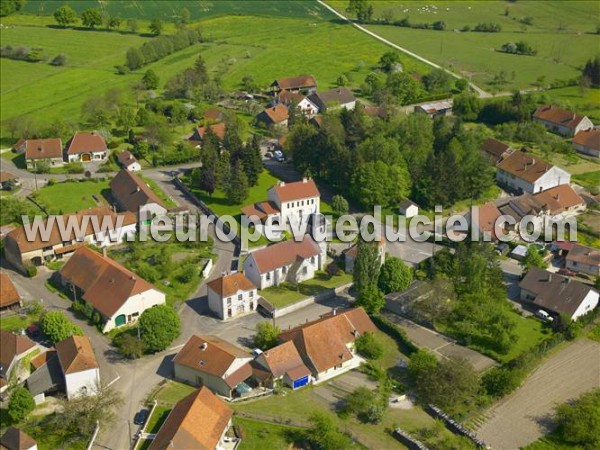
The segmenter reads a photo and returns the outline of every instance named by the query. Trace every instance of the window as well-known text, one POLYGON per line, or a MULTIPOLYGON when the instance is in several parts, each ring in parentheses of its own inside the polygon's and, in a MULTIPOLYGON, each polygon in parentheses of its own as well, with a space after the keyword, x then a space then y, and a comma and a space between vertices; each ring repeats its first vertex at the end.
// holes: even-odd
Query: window
POLYGON ((239 294, 238 297, 238 301, 241 301, 243 298, 243 294, 239 294))
POLYGON ((265 277, 266 280, 269 281, 270 281, 271 277, 270 272, 268 272, 265 277))
POLYGON ((249 297, 252 298, 253 298, 254 294, 254 291, 250 291, 249 293, 249 297))
POLYGON ((307 268, 305 267, 304 266, 302 271, 303 275, 306 275, 307 273, 307 268))
POLYGON ((43 251, 51 251, 53 247, 51 246, 47 246, 43 248, 43 251))
POLYGON ((230 297, 228 298, 227 299, 227 305, 231 305, 232 299, 231 301, 231 297, 230 297))
POLYGON ((315 262, 315 258, 314 256, 310 258, 311 265, 312 264, 316 263, 315 262))

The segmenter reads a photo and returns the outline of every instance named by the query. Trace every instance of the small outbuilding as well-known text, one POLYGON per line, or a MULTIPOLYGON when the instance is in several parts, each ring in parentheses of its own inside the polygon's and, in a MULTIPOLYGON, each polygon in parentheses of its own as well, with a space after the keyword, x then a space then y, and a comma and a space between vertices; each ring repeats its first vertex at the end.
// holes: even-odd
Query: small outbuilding
POLYGON ((406 199, 401 202, 400 203, 399 208, 399 212, 400 214, 409 218, 416 216, 419 212, 419 208, 417 204, 408 199, 406 199))

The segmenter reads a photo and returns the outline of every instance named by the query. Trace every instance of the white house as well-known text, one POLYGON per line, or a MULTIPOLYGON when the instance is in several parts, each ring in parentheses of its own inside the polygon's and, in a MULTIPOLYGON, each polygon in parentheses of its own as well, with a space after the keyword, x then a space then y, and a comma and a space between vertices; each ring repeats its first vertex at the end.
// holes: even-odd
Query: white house
POLYGON ((258 299, 256 286, 240 272, 225 275, 213 280, 207 284, 209 309, 222 320, 233 318, 256 309, 258 299))
POLYGON ((58 358, 64 377, 66 393, 69 400, 79 395, 95 395, 100 384, 100 376, 99 367, 89 339, 85 336, 72 336, 55 344, 58 358))
POLYGON ((320 112, 324 112, 329 109, 331 110, 345 108, 352 111, 356 105, 356 99, 351 90, 345 87, 338 87, 338 88, 327 91, 316 92, 308 96, 308 100, 317 106, 320 112))
POLYGON ((260 290, 286 282, 297 283, 314 278, 316 271, 323 270, 326 262, 326 242, 316 243, 307 233, 300 242, 292 239, 276 243, 262 249, 251 252, 244 262, 244 275, 254 283, 260 290))
POLYGON ((118 154, 117 158, 122 168, 129 171, 141 171, 141 166, 135 157, 131 152, 127 151, 122 151, 118 154))
POLYGON ((418 215, 419 209, 417 204, 408 199, 404 199, 406 200, 401 201, 399 207, 399 213, 404 216, 408 218, 414 217, 414 216, 418 215))
POLYGON ((138 216, 141 221, 146 221, 155 216, 161 216, 167 213, 167 209, 163 202, 142 179, 130 171, 126 170, 121 170, 110 182, 111 193, 117 204, 120 210, 132 212, 138 216))
POLYGON ((103 323, 102 331, 106 333, 114 328, 135 322, 145 310, 166 303, 165 294, 159 291, 152 285, 113 260, 83 246, 77 249, 59 273, 64 286, 66 286, 75 301, 83 301, 89 304, 101 315, 103 323))
POLYGON ((536 157, 529 155, 522 151, 516 151, 511 154, 501 161, 497 166, 496 179, 498 184, 510 190, 518 192, 526 192, 534 194, 556 186, 570 183, 570 174, 564 170, 536 157))
POLYGON ((573 146, 576 151, 580 153, 598 158, 600 158, 600 129, 588 129, 590 130, 580 131, 573 137, 573 146))
POLYGON ((276 185, 268 190, 267 196, 269 201, 273 202, 280 211, 282 224, 288 227, 292 219, 300 221, 302 217, 320 213, 320 193, 313 179, 304 178, 302 181, 287 183, 281 181, 276 185))
POLYGON ((529 270, 518 286, 521 290, 520 295, 521 300, 531 302, 537 307, 553 314, 564 314, 574 321, 596 308, 599 301, 599 294, 596 290, 589 286, 566 277, 534 267, 529 270))
POLYGON ((301 94, 290 91, 284 90, 279 93, 278 97, 278 101, 284 104, 288 108, 293 105, 303 114, 310 118, 311 117, 319 113, 319 106, 314 103, 307 97, 301 94))
POLYGON ((566 263, 566 268, 575 272, 582 273, 595 277, 600 276, 600 250, 596 248, 587 247, 575 243, 572 248, 568 252, 565 259, 566 263))
POLYGON ((206 387, 201 388, 178 401, 167 417, 148 447, 149 450, 186 449, 198 449, 215 450, 236 449, 239 439, 235 438, 226 438, 226 434, 232 424, 233 411, 206 387))
POLYGON ((104 137, 94 132, 88 133, 87 132, 81 133, 77 132, 67 145, 66 153, 67 161, 70 162, 81 162, 102 161, 108 159, 108 149, 104 137))
POLYGON ((544 105, 537 108, 533 115, 533 121, 540 123, 545 126, 547 130, 565 136, 573 136, 582 131, 592 129, 594 126, 590 119, 585 116, 579 115, 570 111, 565 110, 553 105, 544 105))

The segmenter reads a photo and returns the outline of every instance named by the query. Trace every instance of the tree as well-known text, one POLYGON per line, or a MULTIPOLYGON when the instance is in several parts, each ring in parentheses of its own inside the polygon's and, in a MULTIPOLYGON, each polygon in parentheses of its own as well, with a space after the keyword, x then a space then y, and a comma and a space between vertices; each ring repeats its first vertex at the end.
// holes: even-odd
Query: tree
POLYGON ((0 17, 4 17, 14 13, 21 10, 26 0, 2 0, 0 3, 0 17))
POLYGON ((136 19, 128 19, 126 23, 128 29, 131 33, 135 33, 137 32, 139 27, 138 23, 136 19))
POLYGON ((135 70, 143 66, 145 62, 144 56, 138 48, 132 47, 127 50, 126 55, 126 66, 131 70, 135 70))
POLYGON ((153 352, 161 351, 167 348, 171 343, 180 333, 180 319, 177 313, 172 307, 165 305, 160 305, 155 307, 145 310, 140 317, 139 321, 140 335, 148 351, 153 352))
POLYGON ((468 90, 469 86, 468 80, 467 80, 463 78, 460 78, 455 80, 455 89, 459 92, 464 92, 468 90))
POLYGON ((162 31, 163 25, 161 20, 159 19, 153 19, 150 24, 149 28, 154 35, 160 35, 162 31))
POLYGON ((119 29, 122 23, 122 21, 120 17, 116 16, 109 16, 108 20, 107 21, 107 28, 112 29, 119 29))
POLYGON ((533 267, 544 269, 548 267, 548 263, 544 259, 539 249, 533 245, 530 245, 527 250, 527 252, 520 264, 526 272, 533 267))
POLYGON ((389 51, 380 56, 379 64, 384 71, 390 72, 395 65, 400 63, 401 59, 399 53, 393 51, 389 51))
POLYGON ((349 81, 347 76, 344 74, 340 74, 337 79, 336 81, 336 85, 339 87, 345 86, 347 85, 349 81))
POLYGON ((311 425, 305 432, 305 439, 311 443, 317 448, 321 450, 340 450, 350 448, 352 443, 349 437, 339 432, 331 415, 325 412, 318 411, 311 414, 309 421, 311 425))
POLYGON ((8 415, 12 423, 18 423, 24 420, 35 408, 35 402, 29 391, 23 387, 17 387, 13 392, 8 403, 8 415))
POLYGON ((427 91, 431 93, 443 93, 449 91, 451 83, 452 77, 443 69, 439 69, 435 68, 423 77, 423 83, 427 91))
POLYGON ((384 295, 378 288, 376 284, 372 283, 363 288, 359 294, 358 298, 356 302, 357 306, 362 306, 368 314, 378 314, 385 305, 385 299, 384 295))
POLYGON ((349 205, 348 202, 343 196, 339 195, 333 195, 331 205, 334 213, 339 216, 343 215, 348 213, 349 209, 349 205))
POLYGON ((236 161, 232 166, 231 177, 226 187, 226 192, 228 200, 233 204, 238 204, 242 202, 247 198, 249 189, 247 177, 243 170, 243 166, 240 161, 236 161))
POLYGON ((53 343, 56 343, 64 340, 74 335, 83 336, 83 332, 81 328, 69 321, 65 314, 60 311, 51 311, 44 314, 41 320, 41 328, 44 334, 48 336, 53 343))
POLYGON ((414 79, 411 75, 405 72, 392 72, 388 74, 386 81, 386 86, 392 95, 397 99, 400 104, 404 105, 414 103, 418 98, 420 94, 420 86, 418 81, 414 79))
POLYGON ((109 429, 117 421, 117 416, 115 412, 123 403, 122 395, 112 387, 106 387, 94 386, 91 395, 80 395, 70 399, 61 399, 59 405, 58 412, 53 416, 56 423, 56 428, 84 436, 91 436, 98 422, 109 429))
POLYGON ((380 268, 379 243, 375 242, 366 242, 360 239, 357 244, 357 254, 353 266, 353 275, 354 287, 360 294, 365 288, 376 285, 379 276, 380 268))
POLYGON ((372 5, 366 0, 350 0, 347 10, 349 12, 355 13, 358 21, 364 23, 369 22, 372 18, 374 10, 372 5))
POLYGON ((117 336, 114 343, 117 347, 122 355, 128 358, 132 359, 136 359, 141 357, 144 353, 145 349, 145 345, 143 341, 132 334, 127 332, 125 332, 117 336))
POLYGON ((220 190, 227 191, 231 176, 231 156, 228 150, 223 150, 220 155, 216 164, 215 170, 216 186, 220 190))
POLYGON ((598 388, 590 392, 584 394, 571 404, 567 404, 559 405, 556 409, 556 421, 558 424, 558 431, 563 441, 572 444, 584 446, 591 449, 600 447, 600 419, 600 390, 598 388))
POLYGON ((242 86, 245 91, 250 93, 255 92, 259 89, 255 81, 253 76, 249 74, 247 74, 242 77, 242 86))
POLYGON ((59 25, 65 28, 72 24, 76 23, 78 19, 76 12, 68 5, 63 5, 54 12, 54 18, 59 25))
POLYGON ((88 8, 82 12, 81 17, 82 23, 86 28, 94 29, 98 26, 102 25, 102 12, 98 9, 92 8, 88 8))
POLYGON ((398 292, 403 291, 409 287, 413 279, 413 272, 411 268, 404 263, 401 259, 394 257, 388 257, 385 261, 381 268, 378 280, 378 287, 386 294, 393 292, 398 292))
POLYGON ((254 186, 258 183, 258 179, 263 170, 262 157, 259 142, 259 135, 255 134, 252 139, 244 148, 242 159, 244 170, 247 177, 249 186, 254 186))
POLYGON ((185 7, 183 7, 180 11, 180 23, 185 25, 185 24, 189 23, 189 22, 191 18, 191 14, 190 10, 185 7))
POLYGON ((200 189, 203 190, 209 194, 211 197, 216 188, 216 179, 213 170, 209 169, 203 166, 200 172, 199 185, 200 189))
POLYGON ((368 359, 373 360, 377 360, 383 356, 384 349, 381 343, 377 338, 375 334, 371 332, 366 332, 358 337, 355 341, 355 347, 357 352, 362 356, 368 359))
POLYGON ((274 347, 278 344, 279 337, 281 330, 279 327, 274 325, 270 322, 259 322, 256 326, 256 332, 253 339, 253 345, 258 348, 264 351, 274 347))

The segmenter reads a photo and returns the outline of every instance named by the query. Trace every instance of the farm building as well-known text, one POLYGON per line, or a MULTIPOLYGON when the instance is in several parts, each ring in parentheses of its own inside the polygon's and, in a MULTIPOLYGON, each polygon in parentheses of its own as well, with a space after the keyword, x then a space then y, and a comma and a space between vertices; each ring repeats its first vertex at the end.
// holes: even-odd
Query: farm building
POLYGON ((110 182, 111 193, 121 211, 127 211, 137 215, 140 221, 148 220, 155 216, 162 216, 168 211, 164 204, 143 180, 128 170, 121 170, 110 182))
POLYGON ((596 129, 588 129, 590 130, 580 131, 573 137, 573 146, 576 151, 582 154, 595 157, 600 159, 600 130, 596 129))
POLYGON ((147 309, 166 303, 165 294, 159 291, 151 284, 127 269, 115 261, 82 245, 72 256, 59 273, 63 285, 69 288, 69 292, 73 294, 75 300, 81 300, 92 306, 102 317, 102 331, 107 332, 117 327, 136 322, 141 314, 147 309))
POLYGON ((414 113, 420 113, 425 114, 432 118, 434 117, 452 115, 452 110, 453 104, 451 100, 443 100, 445 101, 440 101, 421 104, 414 107, 414 113))
POLYGON ((568 269, 578 273, 583 273, 595 277, 600 275, 600 250, 598 249, 577 244, 573 244, 572 248, 568 252, 565 259, 566 267, 568 269))
POLYGON ((256 120, 264 124, 269 127, 287 127, 289 115, 288 113, 288 109, 284 104, 278 103, 277 105, 265 109, 256 116, 256 120))
POLYGON ((59 167, 64 165, 62 140, 59 138, 49 138, 47 139, 33 139, 25 141, 25 157, 27 168, 32 169, 36 168, 36 164, 41 161, 47 162, 50 167, 59 167))
POLYGON ((275 80, 271 85, 272 92, 276 94, 282 91, 288 91, 307 95, 311 94, 317 90, 317 83, 315 79, 312 75, 300 75, 295 77, 283 78, 275 80))
POLYGON ((570 183, 570 174, 564 170, 536 157, 529 155, 522 151, 516 151, 504 159, 497 165, 496 180, 499 185, 509 190, 519 193, 527 192, 534 194, 556 186, 570 183))
POLYGON ((599 301, 599 295, 597 291, 589 286, 566 277, 537 268, 533 266, 519 283, 521 300, 530 302, 537 307, 556 315, 565 314, 572 320, 576 320, 596 308, 599 301))
POLYGON ((207 284, 209 309, 222 320, 230 319, 248 312, 254 311, 257 306, 258 299, 256 286, 247 278, 241 272, 225 275, 211 281, 207 284))
POLYGON ((533 121, 540 123, 549 131, 565 136, 571 137, 582 131, 588 130, 593 128, 593 123, 586 117, 560 108, 554 105, 544 105, 537 108, 533 115, 533 121))
POLYGON ((108 149, 104 137, 94 132, 77 132, 67 145, 66 152, 66 158, 68 162, 81 162, 102 161, 108 159, 108 149))

